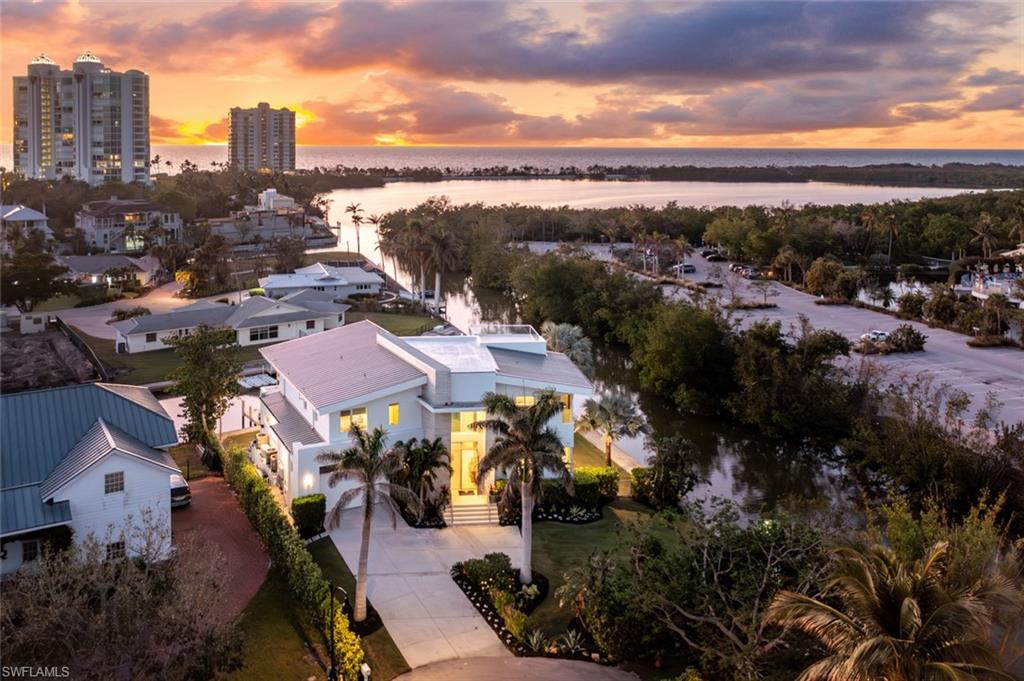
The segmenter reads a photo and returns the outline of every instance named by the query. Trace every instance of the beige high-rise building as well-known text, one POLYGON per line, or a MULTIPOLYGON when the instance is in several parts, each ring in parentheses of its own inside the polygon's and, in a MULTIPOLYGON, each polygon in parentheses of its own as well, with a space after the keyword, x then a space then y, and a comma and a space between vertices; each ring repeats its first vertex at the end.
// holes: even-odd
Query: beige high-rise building
POLYGON ((295 167, 295 113, 287 108, 273 109, 266 102, 261 102, 254 108, 245 109, 238 107, 230 109, 229 162, 235 168, 249 170, 293 171, 295 167))
POLYGON ((30 178, 55 179, 70 176, 96 185, 108 180, 126 182, 150 182, 149 77, 143 71, 131 70, 121 73, 110 70, 92 52, 84 52, 74 63, 70 70, 62 70, 58 64, 42 53, 27 66, 27 75, 13 77, 13 145, 14 167, 30 178))

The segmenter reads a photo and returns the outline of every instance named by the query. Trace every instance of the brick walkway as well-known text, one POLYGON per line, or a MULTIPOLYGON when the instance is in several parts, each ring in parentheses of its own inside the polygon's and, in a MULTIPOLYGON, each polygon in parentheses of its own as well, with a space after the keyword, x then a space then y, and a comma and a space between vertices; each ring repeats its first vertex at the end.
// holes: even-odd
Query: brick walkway
POLYGON ((219 549, 225 557, 227 574, 231 576, 227 584, 225 598, 226 615, 237 617, 263 584, 270 562, 257 534, 242 511, 223 478, 213 476, 191 481, 192 499, 190 506, 172 511, 172 525, 175 541, 189 533, 196 533, 219 549))

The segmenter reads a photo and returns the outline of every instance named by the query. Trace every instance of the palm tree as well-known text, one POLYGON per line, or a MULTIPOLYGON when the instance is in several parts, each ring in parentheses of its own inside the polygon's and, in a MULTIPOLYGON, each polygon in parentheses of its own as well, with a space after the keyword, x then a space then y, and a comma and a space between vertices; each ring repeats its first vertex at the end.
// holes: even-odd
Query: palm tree
POLYGON ((589 376, 593 369, 593 348, 591 340, 585 336, 581 327, 567 323, 556 323, 549 320, 543 323, 541 327, 541 333, 546 341, 548 349, 565 354, 585 375, 589 376))
POLYGON ((994 247, 997 237, 995 231, 995 223, 991 215, 987 212, 982 212, 979 217, 975 225, 970 230, 976 235, 972 238, 971 243, 979 243, 981 247, 983 256, 989 258, 994 247))
POLYGON ((890 212, 882 212, 882 208, 875 208, 865 213, 864 220, 866 225, 871 229, 880 231, 888 235, 888 242, 887 261, 890 265, 892 261, 892 255, 893 243, 894 237, 899 237, 899 224, 894 214, 890 212))
POLYGON ((414 438, 405 443, 397 442, 395 448, 404 451, 400 481, 418 496, 421 506, 421 510, 427 507, 429 496, 434 492, 438 471, 446 471, 450 474, 452 470, 449 451, 440 438, 418 440, 414 438))
POLYGON ((798 254, 794 248, 788 244, 781 247, 773 262, 773 266, 779 268, 784 268, 786 272, 786 278, 787 282, 792 282, 792 266, 797 263, 798 254))
POLYGON ((435 275, 434 308, 435 315, 440 313, 441 297, 441 285, 442 271, 451 271, 460 264, 460 251, 459 244, 451 233, 442 226, 436 226, 426 234, 427 263, 433 268, 435 275))
POLYGON ((368 432, 354 422, 349 433, 355 445, 343 451, 326 451, 317 456, 317 462, 330 466, 328 485, 332 488, 342 481, 356 482, 354 487, 342 493, 326 516, 327 529, 335 529, 339 523, 343 512, 349 504, 362 497, 363 521, 353 618, 357 623, 366 619, 366 603, 368 560, 372 518, 376 507, 380 506, 391 515, 393 527, 397 526, 399 510, 396 500, 406 504, 418 513, 420 501, 410 489, 392 482, 402 469, 403 452, 399 448, 386 448, 386 432, 379 426, 368 432))
POLYGON ((374 214, 367 217, 367 222, 373 226, 376 240, 377 242, 377 249, 382 255, 381 266, 382 270, 384 270, 383 252, 381 244, 380 229, 381 224, 384 222, 384 216, 378 214, 374 214))
POLYGON ((505 499, 512 499, 512 490, 518 487, 521 509, 522 554, 520 576, 520 583, 530 584, 532 580, 532 514, 536 498, 541 498, 543 473, 553 472, 566 488, 572 489, 571 474, 562 457, 563 446, 556 432, 549 425, 549 421, 562 410, 561 400, 551 391, 543 391, 535 395, 535 402, 529 406, 518 407, 511 396, 489 392, 484 395, 483 400, 488 419, 472 423, 471 427, 478 430, 486 429, 495 433, 496 437, 488 452, 478 463, 477 479, 479 485, 490 471, 505 470, 508 476, 505 499))
POLYGON ((882 679, 886 681, 975 681, 981 679, 1014 679, 1003 670, 997 654, 991 647, 992 626, 997 614, 1021 596, 1006 578, 996 576, 969 587, 949 588, 944 579, 948 558, 948 543, 939 542, 920 560, 910 564, 901 560, 890 550, 879 545, 867 550, 845 548, 836 550, 837 564, 826 592, 842 604, 836 607, 806 595, 785 591, 778 593, 766 613, 766 621, 803 632, 817 639, 831 654, 804 670, 797 681, 882 679))
POLYGON ((357 244, 357 253, 361 254, 360 231, 360 226, 363 220, 362 215, 362 210, 359 203, 353 203, 345 208, 345 212, 351 214, 351 218, 355 229, 357 244))
POLYGON ((605 466, 612 466, 611 452, 613 443, 623 437, 649 433, 651 428, 636 410, 634 405, 626 396, 618 394, 607 394, 601 396, 599 400, 589 399, 584 403, 584 411, 576 421, 576 429, 580 432, 601 432, 605 453, 605 466))
POLYGON ((654 275, 660 274, 660 258, 661 252, 664 248, 671 240, 669 236, 656 231, 650 236, 650 244, 652 248, 654 275))
POLYGON ((675 264, 680 265, 685 264, 686 258, 692 256, 695 250, 686 236, 679 236, 674 242, 674 247, 678 262, 675 264))
POLYGON ((429 232, 427 224, 419 219, 414 218, 408 222, 405 230, 400 233, 398 248, 408 258, 417 262, 419 270, 420 302, 421 307, 425 308, 425 281, 428 250, 427 245, 427 236, 429 232))

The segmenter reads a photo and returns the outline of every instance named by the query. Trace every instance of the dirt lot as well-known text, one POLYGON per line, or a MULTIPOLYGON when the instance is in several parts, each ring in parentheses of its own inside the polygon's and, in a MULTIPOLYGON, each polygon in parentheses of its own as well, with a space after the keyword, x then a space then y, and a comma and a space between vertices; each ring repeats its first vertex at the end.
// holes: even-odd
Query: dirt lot
POLYGON ((6 393, 61 386, 92 381, 98 378, 95 369, 85 356, 58 331, 53 330, 35 334, 22 335, 13 331, 4 332, 0 337, 0 388, 6 393))

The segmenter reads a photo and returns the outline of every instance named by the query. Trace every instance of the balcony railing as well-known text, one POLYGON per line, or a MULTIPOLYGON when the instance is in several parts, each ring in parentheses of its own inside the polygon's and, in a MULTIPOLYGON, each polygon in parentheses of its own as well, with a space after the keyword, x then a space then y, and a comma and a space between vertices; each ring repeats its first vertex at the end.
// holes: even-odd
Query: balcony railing
POLYGON ((523 340, 543 340, 539 333, 531 325, 521 324, 513 324, 485 323, 476 325, 470 326, 470 335, 483 336, 524 336, 523 340))

